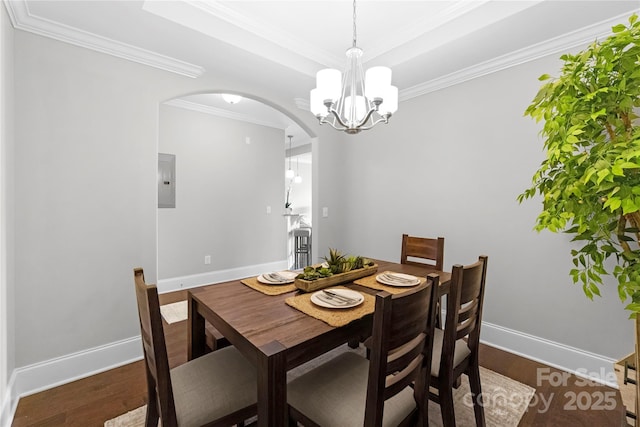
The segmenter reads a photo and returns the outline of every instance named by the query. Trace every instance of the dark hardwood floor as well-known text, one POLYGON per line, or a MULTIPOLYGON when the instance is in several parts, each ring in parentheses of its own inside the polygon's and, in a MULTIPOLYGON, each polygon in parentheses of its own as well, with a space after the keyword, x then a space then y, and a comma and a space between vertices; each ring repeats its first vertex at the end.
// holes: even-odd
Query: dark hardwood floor
MULTIPOLYGON (((573 426, 620 427, 624 422, 624 411, 618 390, 590 382, 547 366, 483 344, 481 351, 481 365, 494 371, 536 388, 533 403, 518 424, 522 427, 535 426, 569 427, 573 426)), ((143 362, 140 361, 23 398, 19 402, 12 427, 39 426, 63 426, 102 427, 105 421, 145 404, 145 383, 143 362)), ((171 367, 186 362, 187 329, 185 321, 170 325, 164 324, 171 367)), ((160 295, 161 305, 186 298, 186 291, 160 295)))

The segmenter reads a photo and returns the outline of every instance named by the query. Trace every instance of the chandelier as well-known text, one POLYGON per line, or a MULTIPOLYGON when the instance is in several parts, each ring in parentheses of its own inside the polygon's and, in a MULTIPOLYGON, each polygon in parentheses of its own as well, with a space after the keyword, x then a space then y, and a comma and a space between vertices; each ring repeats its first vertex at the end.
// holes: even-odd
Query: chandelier
POLYGON ((353 0, 353 44, 346 52, 347 64, 343 77, 338 69, 323 69, 318 72, 316 78, 316 88, 310 91, 310 110, 317 118, 320 124, 327 123, 337 130, 344 131, 349 134, 356 134, 363 130, 367 130, 381 122, 387 123, 392 114, 396 112, 398 105, 398 88, 391 85, 391 68, 377 66, 369 69, 364 73, 362 63, 363 50, 356 46, 356 1, 353 0))

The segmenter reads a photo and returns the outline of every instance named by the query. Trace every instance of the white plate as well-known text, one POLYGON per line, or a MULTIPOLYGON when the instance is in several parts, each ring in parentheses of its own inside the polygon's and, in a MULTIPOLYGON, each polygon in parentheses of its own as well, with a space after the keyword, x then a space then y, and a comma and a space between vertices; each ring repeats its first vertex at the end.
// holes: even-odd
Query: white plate
POLYGON ((389 272, 385 272, 376 276, 376 280, 381 283, 389 286, 404 287, 409 287, 418 285, 421 281, 417 277, 410 275, 401 273, 389 272), (401 280, 395 280, 386 278, 385 276, 397 277, 401 280))
POLYGON ((342 302, 339 297, 332 297, 325 294, 322 290, 318 291, 311 295, 311 302, 319 306, 327 308, 335 308, 339 309, 350 308, 360 305, 364 300, 364 296, 360 293, 356 291, 345 289, 339 289, 331 288, 327 291, 355 300, 352 302, 342 302))
POLYGON ((260 283, 272 285, 281 285, 293 283, 298 273, 289 271, 280 271, 275 273, 282 277, 286 279, 286 280, 277 281, 269 278, 268 275, 269 273, 262 274, 257 277, 257 279, 260 283))

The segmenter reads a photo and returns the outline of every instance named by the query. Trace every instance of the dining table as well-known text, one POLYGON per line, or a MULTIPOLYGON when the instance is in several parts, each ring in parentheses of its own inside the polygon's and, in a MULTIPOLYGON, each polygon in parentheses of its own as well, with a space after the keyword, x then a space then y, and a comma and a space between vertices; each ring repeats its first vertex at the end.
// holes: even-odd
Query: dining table
MULTIPOLYGON (((188 355, 189 361, 205 354, 205 321, 214 326, 256 367, 257 379, 257 425, 267 427, 287 426, 287 371, 313 359, 343 344, 369 336, 372 329, 373 312, 369 313, 344 325, 332 326, 327 322, 311 316, 288 304, 292 296, 300 295, 301 291, 294 288, 287 292, 271 295, 259 291, 247 285, 247 280, 234 280, 190 289, 188 293, 188 355)), ((449 272, 438 271, 427 265, 423 267, 380 260, 372 260, 378 265, 377 272, 390 271, 424 278, 432 272, 439 276, 439 296, 447 294, 451 277, 449 272)), ((339 285, 369 295, 375 295, 379 290, 357 284, 357 280, 339 285)))

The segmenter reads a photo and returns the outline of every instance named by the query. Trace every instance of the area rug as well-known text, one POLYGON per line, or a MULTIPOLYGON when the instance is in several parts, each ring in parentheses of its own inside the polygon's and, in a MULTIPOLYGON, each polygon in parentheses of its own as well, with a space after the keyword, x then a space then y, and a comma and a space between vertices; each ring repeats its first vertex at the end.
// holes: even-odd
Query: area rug
MULTIPOLYGON (((484 409, 487 427, 516 427, 526 411, 535 392, 535 389, 492 371, 481 367, 481 381, 483 392, 484 409)), ((462 385, 454 392, 454 403, 457 425, 462 427, 475 426, 475 421, 470 391, 467 378, 463 375, 462 385)), ((146 413, 146 406, 143 406, 104 423, 104 427, 143 427, 146 413)), ((352 351, 346 346, 342 346, 289 372, 287 376, 288 380, 293 379, 338 353, 344 351, 352 351)), ((429 412, 429 422, 430 426, 442 427, 442 422, 439 405, 430 401, 429 412)))
MULTIPOLYGON (((527 409, 535 392, 534 388, 516 381, 485 368, 481 367, 480 372, 486 427, 516 427, 527 409)), ((467 376, 463 374, 461 386, 454 392, 454 405, 456 424, 461 427, 470 426, 475 426, 475 417, 473 409, 473 402, 467 376)), ((440 408, 437 403, 429 402, 429 425, 441 427, 442 423, 440 408)))
POLYGON ((170 324, 186 320, 188 316, 188 310, 187 301, 186 300, 164 305, 160 306, 161 315, 168 324, 170 324))

